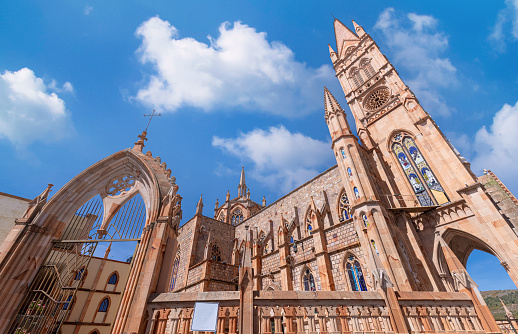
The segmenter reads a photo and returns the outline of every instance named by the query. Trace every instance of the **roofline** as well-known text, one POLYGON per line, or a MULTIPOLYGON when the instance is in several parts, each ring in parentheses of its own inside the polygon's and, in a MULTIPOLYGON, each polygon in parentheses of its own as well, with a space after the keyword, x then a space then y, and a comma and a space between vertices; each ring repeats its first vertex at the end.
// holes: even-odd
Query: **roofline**
POLYGON ((303 184, 300 186, 296 188, 287 194, 281 197, 265 207, 253 215, 246 219, 242 222, 235 226, 239 226, 244 223, 249 219, 255 216, 261 212, 285 198, 296 192, 310 183, 328 173, 338 167, 337 163, 335 165, 329 168, 303 184))
POLYGON ((32 200, 30 199, 25 198, 18 196, 2 192, 0 192, 0 195, 13 198, 26 201, 29 202, 32 200))

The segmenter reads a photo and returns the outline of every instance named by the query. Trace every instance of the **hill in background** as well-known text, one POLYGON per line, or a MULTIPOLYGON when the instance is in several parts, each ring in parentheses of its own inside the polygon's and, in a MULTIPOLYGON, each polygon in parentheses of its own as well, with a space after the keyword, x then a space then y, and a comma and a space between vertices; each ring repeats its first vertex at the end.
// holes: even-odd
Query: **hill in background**
POLYGON ((511 290, 498 290, 480 291, 483 297, 494 317, 498 320, 506 319, 505 311, 500 301, 500 298, 513 314, 515 318, 518 318, 518 289, 513 289, 511 290))

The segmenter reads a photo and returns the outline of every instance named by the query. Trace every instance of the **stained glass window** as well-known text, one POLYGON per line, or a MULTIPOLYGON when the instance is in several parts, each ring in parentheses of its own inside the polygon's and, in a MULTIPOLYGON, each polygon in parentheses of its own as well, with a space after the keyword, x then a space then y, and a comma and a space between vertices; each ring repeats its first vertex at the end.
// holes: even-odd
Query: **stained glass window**
POLYGON ((237 225, 243 221, 243 215, 241 210, 240 209, 236 209, 233 213, 231 220, 233 226, 237 225))
POLYGON ((369 221, 366 214, 363 214, 362 217, 363 223, 364 221, 364 226, 367 227, 369 226, 369 221))
POLYGON ((350 205, 346 194, 344 190, 340 198, 340 215, 339 219, 340 221, 344 221, 350 218, 350 205))
POLYGON ((221 262, 221 253, 219 247, 218 248, 217 244, 213 244, 211 250, 211 256, 210 258, 211 260, 221 262))
POLYGON ((342 157, 344 159, 346 159, 346 154, 344 149, 342 147, 341 151, 342 157))
POLYGON ((346 269, 350 284, 353 291, 367 291, 366 285, 361 266, 357 259, 352 255, 348 257, 346 265, 346 269))
POLYGON ((174 264, 173 262, 173 267, 170 286, 170 291, 173 291, 177 278, 178 271, 179 267, 180 259, 180 254, 178 254, 175 259, 174 264))
POLYGON ((306 270, 303 277, 304 291, 316 291, 316 288, 314 279, 313 275, 309 269, 306 269, 306 270))
POLYGON ((118 277, 117 273, 113 273, 110 277, 108 281, 108 284, 113 284, 113 285, 117 283, 118 279, 118 277))
POLYGON ((311 210, 308 214, 306 219, 307 229, 308 235, 314 234, 313 233, 312 220, 311 218, 314 214, 315 213, 311 210))
POLYGON ((73 301, 72 300, 73 296, 71 294, 67 299, 65 303, 63 305, 63 310, 68 310, 69 308, 71 309, 73 301))
POLYGON ((268 243, 265 243, 263 250, 263 254, 265 254, 265 255, 269 253, 269 247, 268 243))
POLYGON ((449 202, 449 200, 444 190, 433 173, 417 147, 414 141, 409 137, 405 137, 403 140, 403 144, 408 151, 418 170, 431 191, 432 194, 436 200, 439 205, 449 202))
POLYGON ((427 194, 426 190, 424 186, 421 182, 408 158, 406 153, 403 149, 402 145, 398 143, 393 143, 393 150, 409 181, 416 195, 419 202, 422 206, 428 206, 433 205, 431 198, 427 194))
POLYGON ((107 298, 105 298, 101 303, 99 307, 98 312, 107 312, 109 305, 109 299, 107 298))
POLYGON ((358 190, 355 186, 353 190, 356 198, 357 199, 361 198, 360 197, 360 195, 358 190))
POLYGON ((81 268, 76 274, 76 275, 74 279, 75 280, 79 280, 83 277, 84 269, 85 268, 81 268))
POLYGON ((350 178, 352 175, 352 171, 350 167, 348 167, 347 170, 347 172, 350 178))
POLYGON ((426 185, 436 201, 439 205, 449 202, 447 195, 419 150, 412 138, 408 137, 404 137, 400 134, 397 134, 393 139, 398 142, 393 144, 393 150, 408 179, 410 182, 419 202, 423 206, 431 206, 435 204, 426 189, 426 185))
POLYGON ((374 240, 371 240, 371 243, 374 249, 379 256, 379 253, 377 249, 376 244, 374 240))
POLYGON ((364 81, 358 69, 356 68, 355 68, 351 70, 350 74, 353 81, 357 89, 364 81))

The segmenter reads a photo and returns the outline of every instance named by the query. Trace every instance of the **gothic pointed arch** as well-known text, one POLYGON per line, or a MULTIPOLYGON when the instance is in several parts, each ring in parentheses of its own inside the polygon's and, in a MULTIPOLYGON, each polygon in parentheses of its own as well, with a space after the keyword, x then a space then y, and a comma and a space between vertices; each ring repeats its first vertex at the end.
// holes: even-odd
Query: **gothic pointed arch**
POLYGON ((245 213, 246 212, 244 207, 241 205, 237 205, 233 207, 230 214, 230 220, 231 224, 235 226, 243 222, 245 213))
POLYGON ((349 198, 344 188, 342 188, 337 199, 336 208, 340 222, 342 222, 352 218, 350 202, 349 203, 349 198))
POLYGON ((367 286, 365 274, 364 269, 362 265, 357 256, 353 253, 349 251, 344 256, 342 259, 342 267, 344 275, 344 279, 349 291, 368 291, 367 286))
POLYGON ((315 279, 313 272, 309 266, 305 265, 304 265, 301 271, 300 278, 301 290, 304 291, 316 291, 317 287, 315 279))

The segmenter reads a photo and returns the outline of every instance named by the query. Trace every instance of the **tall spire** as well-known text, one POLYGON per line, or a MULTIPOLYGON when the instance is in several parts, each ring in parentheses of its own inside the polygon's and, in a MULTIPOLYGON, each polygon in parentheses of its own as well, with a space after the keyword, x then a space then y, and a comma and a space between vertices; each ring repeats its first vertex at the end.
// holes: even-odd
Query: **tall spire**
POLYGON ((247 195, 247 188, 245 182, 245 176, 244 167, 242 167, 241 175, 240 178, 240 182, 238 186, 238 197, 246 197, 247 195))
POLYGON ((335 98, 325 86, 324 88, 325 109, 326 114, 331 113, 335 113, 342 110, 341 106, 339 104, 335 98))
POLYGON ((334 23, 335 37, 336 41, 337 51, 341 56, 345 50, 348 46, 357 44, 360 40, 357 35, 348 28, 342 22, 335 18, 334 23))

